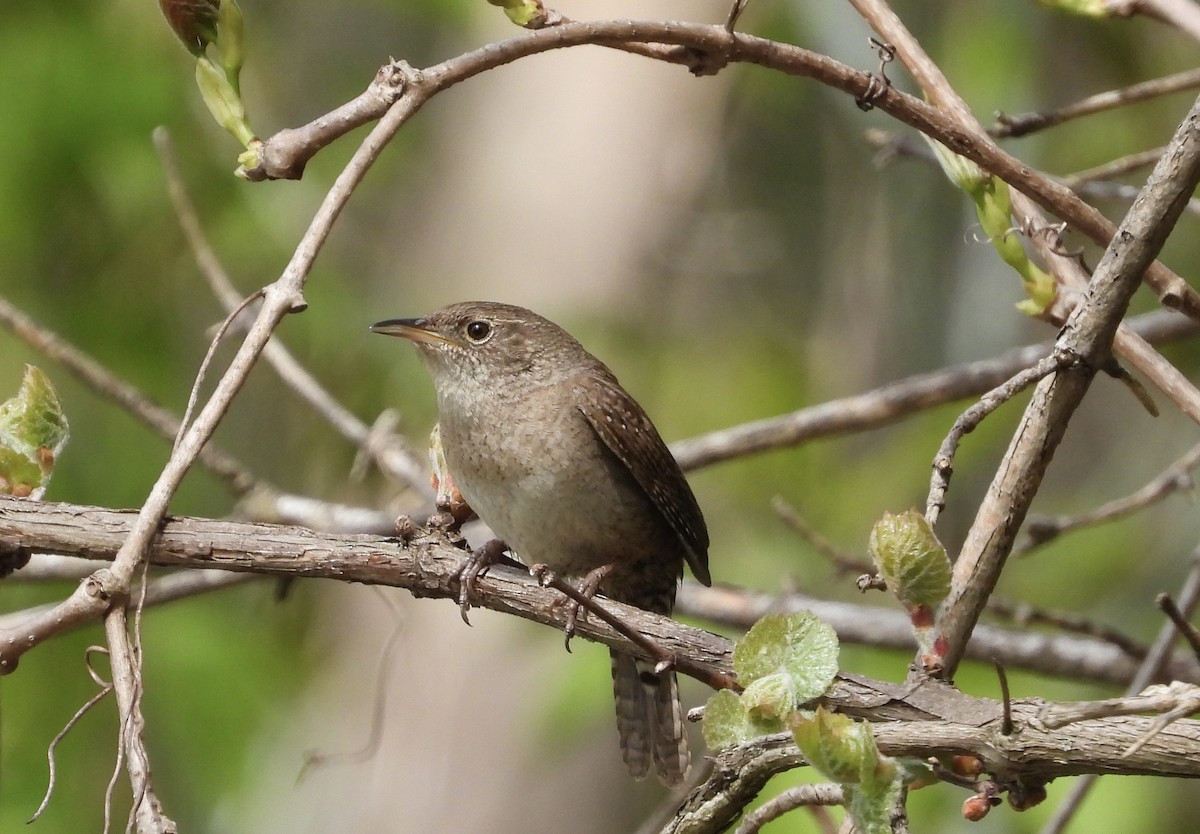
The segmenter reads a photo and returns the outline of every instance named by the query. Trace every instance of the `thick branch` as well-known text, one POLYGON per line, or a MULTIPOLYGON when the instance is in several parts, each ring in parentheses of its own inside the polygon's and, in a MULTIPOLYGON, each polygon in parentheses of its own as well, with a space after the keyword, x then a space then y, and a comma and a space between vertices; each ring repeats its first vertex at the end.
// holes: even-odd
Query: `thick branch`
MULTIPOLYGON (((1200 743, 1200 722, 1180 721, 1134 757, 1118 761, 1116 755, 1144 732, 1148 719, 1125 717, 1076 725, 1059 733, 1040 731, 1024 723, 1045 706, 1040 700, 1017 702, 1018 733, 1005 739, 998 736, 999 702, 968 696, 938 682, 904 686, 843 674, 823 700, 829 707, 876 722, 919 722, 910 729, 890 723, 879 730, 885 752, 925 756, 931 751, 962 750, 979 756, 1000 775, 1028 774, 1038 778, 1087 772, 1149 773, 1200 778, 1200 760, 1188 754, 1200 743)), ((436 532, 421 531, 410 541, 362 535, 336 536, 293 527, 187 518, 168 518, 150 545, 148 560, 157 565, 249 572, 281 576, 321 577, 406 588, 417 597, 457 598, 456 572, 467 554, 436 532)), ((111 560, 128 534, 136 513, 0 497, 0 541, 35 552, 57 552, 103 560, 111 560)), ((680 670, 699 667, 730 675, 733 644, 726 638, 605 599, 603 604, 680 659, 680 670)), ((485 607, 560 627, 563 615, 559 594, 541 586, 523 572, 497 565, 478 581, 479 602, 485 607)), ((0 632, 0 660, 8 667, 48 626, 43 617, 0 632)), ((578 624, 578 635, 640 655, 640 649, 594 618, 578 624)), ((92 609, 93 619, 104 613, 104 604, 92 609)))
POLYGON ((980 507, 955 566, 953 589, 940 630, 948 643, 944 674, 952 676, 980 612, 992 591, 1033 498, 1070 419, 1096 373, 1111 361, 1111 345, 1143 269, 1158 252, 1200 178, 1200 99, 1186 117, 1096 269, 1086 300, 1068 322, 1059 341, 1059 349, 1082 360, 1078 366, 1059 372, 1038 385, 997 474, 980 507))

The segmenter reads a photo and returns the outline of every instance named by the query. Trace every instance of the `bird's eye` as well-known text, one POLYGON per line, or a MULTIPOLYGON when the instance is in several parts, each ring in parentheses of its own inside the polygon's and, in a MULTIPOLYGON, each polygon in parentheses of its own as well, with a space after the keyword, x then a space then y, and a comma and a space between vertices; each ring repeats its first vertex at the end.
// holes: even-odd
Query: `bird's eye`
POLYGON ((492 326, 489 322, 482 320, 474 320, 467 324, 465 331, 469 339, 477 344, 485 342, 492 334, 492 326))

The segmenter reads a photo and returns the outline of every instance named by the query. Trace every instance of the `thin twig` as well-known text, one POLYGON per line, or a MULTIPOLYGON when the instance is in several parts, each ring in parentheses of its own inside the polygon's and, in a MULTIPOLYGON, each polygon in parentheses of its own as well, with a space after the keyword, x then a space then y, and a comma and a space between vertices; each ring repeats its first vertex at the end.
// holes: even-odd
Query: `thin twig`
POLYGON ((936 525, 940 513, 945 506, 945 497, 953 471, 954 457, 963 437, 974 430, 984 419, 1003 404, 1034 383, 1073 364, 1076 358, 1066 353, 1054 353, 1041 360, 1035 365, 1020 372, 1001 385, 988 392, 957 418, 950 431, 943 440, 933 461, 930 487, 927 499, 925 517, 931 526, 936 525))
MULTIPOLYGON (((951 366, 940 370, 915 375, 879 387, 867 392, 803 408, 793 412, 722 429, 671 444, 671 450, 683 469, 690 470, 771 450, 786 448, 814 439, 865 431, 896 422, 909 415, 984 393, 1051 354, 1053 344, 1043 343, 1015 349, 994 358, 951 366)), ((1162 311, 1133 318, 1128 324, 1132 331, 1156 342, 1183 338, 1197 332, 1195 324, 1182 316, 1162 311)))
POLYGON ((754 811, 746 815, 735 834, 757 834, 767 823, 775 820, 787 813, 802 807, 842 805, 846 802, 842 785, 835 783, 820 783, 796 786, 788 789, 764 803, 754 811))
POLYGON ((998 114, 996 122, 987 131, 996 138, 1018 137, 1060 124, 1066 121, 1168 94, 1200 87, 1200 70, 1191 70, 1092 95, 1076 102, 1048 111, 1024 113, 1014 115, 998 114))
MULTIPOLYGON (((1149 652, 1126 690, 1127 697, 1137 695, 1159 677, 1164 666, 1169 660, 1176 635, 1175 625, 1168 620, 1161 628, 1149 652)), ((1049 822, 1041 829, 1041 834, 1062 834, 1090 792, 1096 780, 1097 775, 1083 775, 1075 782, 1049 822)), ((1191 559, 1192 565, 1179 592, 1179 608, 1190 618, 1200 601, 1200 548, 1193 552, 1191 559)))
POLYGON ((1200 660, 1200 630, 1191 624, 1167 593, 1160 593, 1156 599, 1156 605, 1171 621, 1177 630, 1187 641, 1196 657, 1200 660))
POLYGON ((1117 158, 1106 163, 1071 174, 1062 176, 1060 180, 1064 185, 1077 191, 1082 184, 1105 180, 1111 180, 1136 170, 1154 165, 1161 156, 1165 148, 1158 147, 1117 158))
POLYGON ((1110 522, 1129 515, 1181 491, 1193 489, 1195 484, 1191 471, 1200 465, 1200 444, 1197 444, 1158 475, 1132 494, 1106 503, 1090 511, 1072 516, 1030 516, 1025 526, 1025 533, 1028 538, 1024 545, 1014 549, 1015 555, 1026 555, 1038 547, 1066 533, 1085 527, 1110 522))
POLYGON ((1014 728, 1012 716, 1012 706, 1009 685, 1005 668, 1001 663, 993 661, 993 667, 997 675, 1003 708, 1003 715, 1001 723, 1001 734, 1006 736, 1012 734, 1014 728))
POLYGON ((797 509, 780 496, 775 496, 771 502, 772 509, 783 522, 829 561, 840 574, 869 572, 874 568, 868 561, 844 550, 831 540, 822 535, 801 515, 797 509))
POLYGON ((1170 684, 1158 684, 1149 686, 1137 694, 1121 696, 1117 698, 1073 703, 1061 702, 1046 705, 1040 710, 1037 720, 1040 726, 1047 729, 1057 729, 1075 723, 1109 717, 1150 712, 1155 713, 1169 713, 1178 709, 1182 704, 1194 711, 1200 703, 1200 686, 1173 680, 1170 684))
MULTIPOLYGON (((289 388, 312 406, 334 429, 355 444, 389 476, 406 484, 428 501, 433 498, 425 462, 408 450, 401 438, 391 432, 381 434, 374 431, 336 400, 276 337, 263 349, 263 356, 289 388)), ((188 192, 167 129, 160 127, 153 132, 153 138, 167 182, 169 196, 178 221, 199 268, 213 292, 230 315, 243 302, 206 236, 188 192)))
MULTIPOLYGON (((181 421, 177 415, 153 403, 137 388, 110 371, 90 356, 54 332, 37 322, 0 296, 0 324, 38 352, 60 363, 94 392, 118 405, 166 440, 172 440, 177 434, 181 421)), ((200 453, 200 463, 237 495, 246 495, 257 485, 257 479, 240 461, 212 446, 206 446, 200 453)))
POLYGON ((174 441, 174 448, 177 449, 188 427, 193 412, 197 403, 202 384, 218 347, 235 320, 255 302, 264 297, 264 291, 259 289, 242 299, 234 309, 229 311, 214 333, 194 379, 187 403, 174 441))

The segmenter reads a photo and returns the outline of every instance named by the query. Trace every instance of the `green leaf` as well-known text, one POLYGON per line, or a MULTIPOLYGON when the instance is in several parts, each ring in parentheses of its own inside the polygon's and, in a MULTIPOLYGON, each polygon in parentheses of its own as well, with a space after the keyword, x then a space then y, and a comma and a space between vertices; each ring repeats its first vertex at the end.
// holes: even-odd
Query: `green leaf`
POLYGON ((935 156, 948 178, 970 196, 975 204, 980 224, 1001 258, 1019 274, 1029 298, 1018 303, 1017 308, 1031 316, 1041 315, 1055 301, 1057 286, 1052 276, 1033 263, 1025 251, 1013 222, 1009 189, 1004 181, 987 173, 975 163, 953 152, 937 141, 924 137, 934 152, 935 156))
POLYGON ((948 555, 924 517, 914 510, 896 515, 888 513, 873 527, 869 541, 869 549, 876 567, 887 583, 888 587, 909 611, 921 605, 934 610, 949 595, 951 580, 951 567, 948 555))
POLYGON ((813 713, 795 715, 790 723, 793 735, 799 748, 811 765, 829 779, 844 784, 859 783, 866 762, 873 768, 878 756, 870 726, 864 722, 856 722, 847 716, 830 712, 820 707, 813 713))
POLYGON ((753 719, 767 721, 782 722, 798 705, 790 677, 782 672, 753 680, 741 694, 741 702, 748 715, 753 719))
POLYGON ((826 777, 841 784, 845 792, 847 811, 862 834, 891 834, 891 813, 903 786, 905 772, 895 760, 879 754, 870 724, 818 708, 815 713, 794 716, 790 723, 796 743, 809 763, 826 777))
POLYGON ((757 720, 749 714, 741 698, 731 690, 720 690, 711 697, 706 705, 702 725, 706 745, 712 750, 723 750, 769 734, 785 730, 783 722, 765 719, 757 720))
POLYGON ((522 27, 539 28, 545 20, 546 12, 541 0, 487 0, 492 5, 501 6, 507 17, 514 23, 522 27))
POLYGON ((48 378, 36 366, 26 365, 20 389, 16 396, 0 404, 0 493, 24 497, 43 490, 48 482, 57 458, 69 436, 68 425, 56 393, 48 378))
POLYGON ((733 664, 740 682, 749 690, 756 680, 776 675, 784 675, 790 685, 794 705, 802 704, 821 696, 833 681, 838 669, 838 640, 832 628, 807 612, 785 615, 769 615, 759 620, 737 644, 734 650, 733 664))
POLYGON ((899 798, 902 787, 902 780, 898 777, 869 789, 861 785, 848 785, 844 787, 847 812, 853 820, 858 831, 862 834, 892 834, 891 814, 899 798))
POLYGON ((256 137, 247 122, 244 107, 240 96, 221 70, 217 69, 206 56, 202 56, 197 60, 196 71, 196 82, 206 105, 216 121, 248 149, 256 137))
POLYGON ((222 0, 217 21, 217 35, 216 44, 222 68, 231 87, 240 95, 240 84, 239 79, 245 56, 245 27, 243 15, 236 0, 222 0))

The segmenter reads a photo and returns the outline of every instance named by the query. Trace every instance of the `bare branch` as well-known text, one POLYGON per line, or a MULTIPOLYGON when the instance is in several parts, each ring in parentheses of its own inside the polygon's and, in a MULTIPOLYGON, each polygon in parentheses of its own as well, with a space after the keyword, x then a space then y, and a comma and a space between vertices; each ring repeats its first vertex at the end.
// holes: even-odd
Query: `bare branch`
MULTIPOLYGON (((1013 350, 994 359, 986 359, 917 374, 860 394, 829 401, 786 414, 727 428, 671 444, 671 451, 684 469, 695 469, 773 449, 783 449, 812 439, 869 430, 890 424, 927 409, 982 394, 1050 355, 1053 345, 1047 342, 1013 350)), ((1151 342, 1166 341, 1194 334, 1195 324, 1176 314, 1161 312, 1135 318, 1128 322, 1135 334, 1144 334, 1151 342)))
MULTIPOLYGON (((1158 677, 1171 655, 1171 648, 1177 636, 1174 623, 1168 622, 1163 624, 1155 641, 1133 680, 1126 690, 1126 696, 1133 696, 1145 690, 1150 683, 1158 677)), ((1096 780, 1097 775, 1084 775, 1073 784, 1070 791, 1057 810, 1054 816, 1043 828, 1041 834, 1061 834, 1087 797, 1096 780)), ((1180 592, 1180 608, 1190 617, 1200 602, 1200 547, 1192 555, 1192 564, 1180 592)))
MULTIPOLYGON (((586 44, 658 43, 685 47, 704 55, 716 55, 726 63, 747 62, 792 75, 810 78, 858 98, 873 92, 872 104, 995 174, 1046 209, 1101 245, 1107 245, 1117 228, 1093 207, 1083 202, 1069 189, 1036 172, 995 145, 976 123, 974 129, 964 128, 957 115, 947 115, 939 107, 889 87, 877 92, 875 76, 849 67, 820 54, 789 45, 726 30, 723 26, 677 22, 615 20, 570 23, 522 33, 417 72, 400 61, 383 66, 369 90, 352 103, 358 120, 346 121, 337 111, 302 128, 284 131, 264 141, 261 166, 250 173, 254 178, 297 177, 310 157, 336 136, 385 113, 395 105, 416 110, 432 95, 481 73, 537 53, 586 44), (385 95, 378 94, 379 76, 388 76, 385 95)), ((1165 305, 1200 318, 1200 294, 1163 265, 1155 261, 1143 276, 1165 305)), ((884 39, 895 42, 890 31, 880 31, 884 39)))
POLYGON ((1191 70, 1092 95, 1079 101, 1048 111, 1024 113, 1015 115, 997 114, 997 122, 987 130, 996 138, 1018 137, 1060 124, 1066 121, 1172 93, 1200 87, 1200 70, 1191 70))
MULTIPOLYGON (((60 363, 93 391, 118 405, 165 439, 173 440, 181 421, 174 413, 153 403, 137 388, 110 371, 90 356, 51 330, 39 324, 5 299, 0 298, 0 323, 36 351, 60 363)), ((257 485, 257 479, 240 461, 210 445, 202 450, 199 460, 204 467, 223 482, 235 495, 245 495, 257 485)))
POLYGON ((936 524, 941 511, 945 506, 945 497, 953 470, 954 456, 963 437, 978 427, 984 418, 1033 383, 1067 367, 1075 361, 1075 357, 1064 353, 1053 353, 1032 367, 1023 370, 1004 383, 988 392, 969 408, 961 414, 940 446, 932 465, 931 483, 927 499, 925 517, 931 526, 936 524))
MULTIPOLYGON (((671 444, 671 450, 683 468, 689 470, 769 450, 794 446, 812 439, 864 431, 892 423, 912 414, 958 400, 979 395, 1001 384, 1022 370, 1049 356, 1053 348, 1051 342, 1015 349, 995 358, 951 366, 941 370, 911 376, 864 393, 826 402, 783 415, 742 424, 671 444)), ((1165 341, 1193 334, 1197 331, 1192 321, 1170 313, 1162 312, 1130 320, 1131 329, 1154 341, 1165 341)))
MULTIPOLYGON (((380 436, 336 400, 278 339, 272 339, 263 350, 263 356, 279 375, 282 380, 344 437, 357 445, 389 476, 411 487, 424 499, 432 501, 433 495, 425 462, 410 451, 401 439, 393 433, 380 436)), ((167 181, 169 195, 182 230, 202 274, 227 312, 232 315, 242 302, 242 296, 235 288, 208 241, 189 196, 167 131, 160 126, 153 135, 167 181)))
POLYGON ((1162 155, 1164 148, 1159 147, 1117 158, 1101 165, 1061 177, 1063 184, 1077 191, 1084 184, 1102 180, 1110 180, 1142 168, 1154 165, 1162 155))
POLYGON ((1065 533, 1085 527, 1109 522, 1122 518, 1160 501, 1179 491, 1194 489, 1195 484, 1191 473, 1200 463, 1200 443, 1187 452, 1156 477, 1130 495, 1106 503, 1088 512, 1072 516, 1029 516, 1024 529, 1029 542, 1014 551, 1016 555, 1024 555, 1065 533))
POLYGON ((802 785, 787 789, 746 816, 737 830, 737 834, 757 834, 763 826, 789 812, 802 807, 841 805, 845 802, 842 785, 834 783, 821 783, 802 785))
POLYGON ((1143 268, 1161 247, 1200 176, 1200 100, 1186 117, 1150 178, 1143 193, 1122 223, 1122 233, 1116 237, 1096 268, 1088 295, 1066 326, 1057 344, 1064 354, 1079 356, 1081 364, 1056 373, 1038 385, 1002 464, 978 512, 955 566, 953 588, 940 629, 949 646, 945 661, 947 675, 951 677, 975 623, 997 581, 1021 524, 1071 416, 1089 387, 1094 373, 1111 361, 1111 345, 1143 268))

